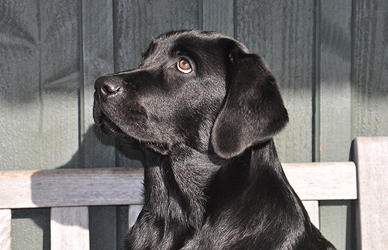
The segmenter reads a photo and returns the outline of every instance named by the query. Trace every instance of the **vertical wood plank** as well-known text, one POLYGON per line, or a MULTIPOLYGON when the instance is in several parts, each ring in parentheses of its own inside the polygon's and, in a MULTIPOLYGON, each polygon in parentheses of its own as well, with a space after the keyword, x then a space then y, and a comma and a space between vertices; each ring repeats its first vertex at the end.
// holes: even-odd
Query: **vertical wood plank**
POLYGON ((11 250, 11 210, 9 209, 0 209, 0 245, 2 249, 7 250, 11 250))
MULTIPOLYGON (((80 115, 81 141, 82 167, 116 167, 116 158, 115 139, 102 133, 94 128, 93 112, 94 92, 94 82, 99 77, 114 72, 114 45, 113 22, 113 1, 82 0, 82 81, 80 95, 80 115)), ((116 231, 116 208, 113 206, 97 207, 92 207, 89 209, 90 223, 90 244, 91 249, 116 249, 117 240, 116 231)))
POLYGON ((129 209, 128 216, 128 225, 130 229, 135 223, 137 219, 137 218, 141 211, 143 207, 143 205, 130 205, 128 209, 129 209))
POLYGON ((289 113, 290 121, 285 130, 278 135, 275 139, 281 162, 310 162, 312 158, 312 88, 313 65, 314 19, 314 6, 312 1, 276 1, 237 1, 236 20, 237 39, 244 43, 252 52, 262 55, 277 79, 281 88, 282 95, 289 113))
POLYGON ((321 161, 331 162, 340 161, 348 161, 349 157, 349 146, 351 143, 351 113, 351 83, 350 79, 351 63, 351 26, 352 4, 351 0, 338 2, 336 1, 321 1, 320 16, 320 36, 320 65, 319 69, 320 81, 318 88, 320 88, 320 102, 319 106, 320 118, 320 134, 321 138, 320 153, 319 157, 321 161))
POLYGON ((388 135, 388 72, 388 28, 388 1, 382 0, 354 0, 354 40, 352 72, 352 82, 354 87, 352 108, 353 110, 353 136, 384 136, 388 135))
POLYGON ((317 201, 312 201, 308 200, 310 201, 302 201, 303 204, 309 215, 311 223, 312 222, 318 229, 319 227, 319 202, 317 201))
POLYGON ((0 100, 1 104, 0 117, 1 130, 0 137, 0 149, 2 153, 0 160, 2 169, 24 169, 38 166, 43 169, 52 168, 65 164, 78 150, 78 100, 79 68, 79 32, 78 6, 76 2, 70 1, 35 1, 31 0, 26 2, 14 1, 2 1, 1 30, 0 45, 0 57, 8 59, 0 61, 0 100))
POLYGON ((358 172, 358 189, 359 195, 356 209, 357 231, 357 249, 364 250, 385 249, 388 244, 388 216, 386 209, 388 206, 388 189, 385 187, 388 182, 388 137, 359 137, 355 139, 354 152, 354 159, 356 163, 358 172))
POLYGON ((210 0, 203 0, 202 3, 202 17, 203 17, 201 29, 206 30, 212 31, 216 31, 222 33, 231 37, 234 37, 234 0, 216 0, 218 1, 210 0))
POLYGON ((25 167, 31 164, 40 163, 40 148, 39 129, 41 104, 39 102, 39 61, 40 57, 39 48, 39 26, 37 18, 39 10, 34 0, 21 2, 19 1, 1 1, 0 16, 0 57, 8 60, 0 60, 0 152, 2 153, 0 159, 0 170, 11 170, 25 167))
POLYGON ((80 109, 81 113, 81 117, 82 137, 81 136, 83 154, 84 154, 82 165, 85 167, 115 167, 115 143, 113 138, 105 135, 93 129, 94 122, 93 117, 94 87, 94 83, 97 78, 104 75, 114 73, 114 48, 113 43, 114 39, 113 28, 113 7, 111 1, 82 0, 82 72, 81 105, 80 109))
POLYGON ((78 122, 79 114, 78 109, 80 77, 80 62, 79 58, 80 54, 80 6, 78 2, 67 0, 55 0, 53 1, 39 1, 35 3, 39 6, 38 26, 39 46, 39 102, 40 106, 39 115, 39 132, 40 143, 31 147, 39 146, 40 152, 39 156, 41 168, 54 168, 65 164, 72 158, 73 167, 79 166, 79 158, 78 149, 79 145, 78 122))
MULTIPOLYGON (((348 161, 349 155, 349 146, 351 142, 351 81, 350 77, 351 73, 351 46, 352 0, 345 1, 318 1, 317 11, 320 11, 318 20, 317 39, 317 47, 319 55, 317 55, 317 82, 316 115, 320 121, 316 124, 317 145, 316 152, 316 161, 332 162, 341 161, 348 161)), ((350 231, 351 227, 350 200, 349 202, 334 203, 329 201, 321 201, 321 231, 325 236, 329 240, 339 249, 351 249, 350 231), (340 221, 344 223, 340 225, 334 225, 340 221)))
POLYGON ((88 207, 59 207, 51 209, 51 250, 82 250, 89 249, 89 226, 88 207))

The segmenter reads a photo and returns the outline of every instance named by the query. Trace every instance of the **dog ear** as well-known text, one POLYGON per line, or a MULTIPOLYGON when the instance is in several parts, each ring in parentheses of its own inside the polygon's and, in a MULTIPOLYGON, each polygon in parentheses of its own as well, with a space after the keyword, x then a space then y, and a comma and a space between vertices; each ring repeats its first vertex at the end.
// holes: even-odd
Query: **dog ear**
POLYGON ((220 156, 227 159, 239 155, 246 149, 251 146, 267 141, 280 131, 285 126, 288 121, 288 114, 281 97, 279 88, 276 80, 264 61, 259 55, 243 52, 240 48, 236 50, 229 56, 231 63, 228 71, 227 93, 223 106, 218 115, 214 124, 212 132, 212 143, 215 153, 220 156))

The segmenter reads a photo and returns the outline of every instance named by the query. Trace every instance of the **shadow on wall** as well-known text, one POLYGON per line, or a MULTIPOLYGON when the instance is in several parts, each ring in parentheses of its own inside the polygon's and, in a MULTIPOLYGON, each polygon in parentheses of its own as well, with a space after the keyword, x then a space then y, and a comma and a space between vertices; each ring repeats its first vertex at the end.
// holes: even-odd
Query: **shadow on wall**
MULTIPOLYGON (((71 159, 68 163, 56 169, 63 169, 61 172, 53 170, 43 170, 37 171, 31 175, 31 199, 34 204, 40 207, 55 206, 62 206, 64 200, 67 206, 75 206, 88 200, 92 197, 98 203, 87 203, 88 205, 99 204, 99 201, 103 201, 105 196, 106 198, 113 196, 117 203, 115 204, 121 204, 127 200, 115 187, 111 187, 111 182, 103 182, 99 177, 99 168, 87 168, 92 171, 86 171, 90 174, 84 175, 85 171, 80 170, 86 168, 75 168, 73 163, 78 161, 78 159, 71 159), (104 187, 101 192, 92 187, 98 182, 100 187, 104 187), (96 176, 91 176, 90 173, 96 173, 96 176), (59 174, 61 179, 57 179, 59 174), (66 172, 64 169, 70 169, 66 172), (56 194, 53 197, 52 193, 56 194)), ((141 170, 130 173, 141 175, 141 180, 137 183, 137 176, 129 188, 141 189, 142 185, 143 174, 141 160, 141 152, 133 149, 120 147, 126 151, 121 150, 120 153, 124 155, 126 161, 132 162, 130 168, 141 170)), ((103 144, 113 150, 116 143, 114 138, 99 134, 99 132, 90 127, 85 137, 92 140, 101 139, 101 143, 95 142, 97 147, 103 144)), ((123 179, 116 179, 117 185, 126 185, 130 177, 127 171, 120 171, 118 168, 115 172, 123 179)), ((139 191, 139 197, 142 191, 139 191)), ((100 151, 102 155, 104 153, 100 151)))
MULTIPOLYGON (((79 168, 80 159, 85 161, 84 168, 114 167, 118 166, 136 168, 141 168, 143 159, 142 153, 140 151, 128 148, 118 143, 115 139, 100 132, 93 127, 95 126, 90 126, 85 134, 81 147, 66 164, 62 165, 57 169, 79 168), (88 151, 84 150, 86 148, 91 148, 88 151)), ((122 249, 122 245, 124 235, 128 229, 128 206, 96 206, 94 207, 89 207, 89 220, 90 242, 91 249, 122 249)), ((50 209, 46 208, 40 208, 38 209, 17 209, 13 210, 13 219, 25 219, 33 221, 43 231, 43 249, 50 249, 50 209)), ((33 191, 42 189, 42 184, 38 180, 44 170, 34 173, 31 177, 31 198, 35 205, 42 205, 40 200, 33 191)), ((56 190, 46 190, 49 192, 56 190)), ((67 195, 62 195, 61 199, 67 195)))

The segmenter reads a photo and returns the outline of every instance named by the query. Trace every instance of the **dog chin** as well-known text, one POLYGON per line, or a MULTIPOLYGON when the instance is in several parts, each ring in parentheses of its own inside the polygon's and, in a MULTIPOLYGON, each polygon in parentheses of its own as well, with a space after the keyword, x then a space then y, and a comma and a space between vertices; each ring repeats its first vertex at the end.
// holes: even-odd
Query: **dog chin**
POLYGON ((103 113, 101 113, 95 117, 95 123, 98 129, 102 132, 108 135, 110 135, 121 140, 123 142, 128 145, 136 145, 138 141, 138 140, 128 135, 124 132, 110 119, 103 113))
POLYGON ((122 131, 112 120, 103 113, 101 113, 95 122, 99 130, 106 134, 113 136, 119 139, 125 145, 129 147, 141 148, 145 147, 155 152, 164 155, 168 155, 170 148, 167 144, 163 143, 148 141, 144 141, 140 139, 135 138, 122 131))

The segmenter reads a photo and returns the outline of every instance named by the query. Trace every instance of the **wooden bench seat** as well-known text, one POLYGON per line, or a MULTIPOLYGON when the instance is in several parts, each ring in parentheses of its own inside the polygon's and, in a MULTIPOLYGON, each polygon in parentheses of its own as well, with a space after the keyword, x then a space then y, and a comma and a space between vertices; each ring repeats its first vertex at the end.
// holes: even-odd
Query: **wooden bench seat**
MULTIPOLYGON (((89 249, 89 221, 88 206, 117 205, 129 205, 129 226, 134 222, 141 207, 143 170, 126 168, 97 169, 62 169, 44 170, 0 171, 0 246, 5 250, 11 249, 11 209, 47 207, 51 207, 51 249, 85 250, 89 249)), ((356 211, 358 249, 384 249, 388 243, 388 216, 385 210, 388 206, 388 137, 379 137, 365 138, 361 137, 356 139, 353 146, 353 161, 349 162, 323 163, 293 163, 283 164, 287 177, 306 207, 314 224, 319 227, 319 200, 358 200, 356 211)))

